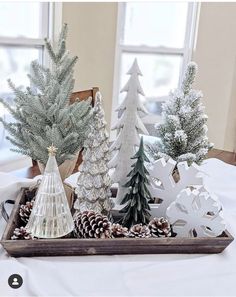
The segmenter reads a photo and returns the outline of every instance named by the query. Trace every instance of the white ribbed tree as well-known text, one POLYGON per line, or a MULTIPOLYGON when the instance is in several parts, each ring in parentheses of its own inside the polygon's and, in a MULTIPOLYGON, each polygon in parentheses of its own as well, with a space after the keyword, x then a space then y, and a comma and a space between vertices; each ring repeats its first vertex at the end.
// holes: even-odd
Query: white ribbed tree
POLYGON ((131 170, 131 166, 134 161, 131 157, 136 153, 136 150, 140 143, 140 138, 139 133, 148 134, 148 133, 141 119, 141 114, 148 114, 140 99, 140 95, 145 96, 139 81, 139 76, 142 75, 137 62, 137 59, 135 59, 132 66, 128 72, 130 77, 127 83, 120 92, 127 92, 125 99, 116 110, 120 116, 116 124, 112 128, 112 130, 117 130, 117 137, 109 149, 114 155, 109 163, 109 167, 114 169, 111 176, 114 183, 118 183, 118 189, 116 203, 119 205, 127 192, 127 188, 123 187, 128 181, 127 176, 131 170))

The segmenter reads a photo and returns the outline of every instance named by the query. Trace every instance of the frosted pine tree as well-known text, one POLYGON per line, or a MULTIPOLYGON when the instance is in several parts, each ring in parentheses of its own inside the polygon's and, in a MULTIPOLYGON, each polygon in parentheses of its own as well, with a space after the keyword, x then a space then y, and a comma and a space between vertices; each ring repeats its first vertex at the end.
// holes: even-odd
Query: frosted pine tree
POLYGON ((209 150, 213 145, 208 142, 207 131, 207 116, 204 112, 204 108, 201 102, 202 97, 202 93, 191 88, 195 79, 197 68, 196 63, 190 62, 185 73, 181 87, 170 94, 170 98, 163 104, 162 119, 162 123, 157 125, 156 124, 157 134, 160 138, 161 142, 153 145, 149 147, 149 151, 155 160, 163 156, 167 159, 170 157, 178 162, 187 161, 189 165, 193 162, 200 164, 206 156, 209 150))
POLYGON ((24 90, 16 86, 9 80, 9 85, 15 95, 13 108, 3 100, 0 101, 7 109, 16 121, 12 123, 5 122, 3 118, 0 119, 6 129, 10 135, 8 138, 13 145, 18 148, 12 150, 22 154, 30 156, 33 160, 39 160, 42 164, 46 165, 48 156, 47 149, 52 143, 58 148, 56 157, 58 165, 62 164, 65 160, 70 159, 81 149, 89 127, 88 123, 92 115, 89 100, 75 103, 70 105, 69 100, 74 86, 73 69, 78 57, 69 58, 69 53, 66 49, 67 24, 64 24, 58 41, 54 49, 49 41, 45 40, 45 45, 52 65, 51 69, 41 66, 37 61, 33 61, 31 65, 31 74, 28 75, 31 85, 24 90))
POLYGON ((84 143, 84 148, 82 157, 83 161, 80 167, 80 175, 79 175, 76 189, 77 199, 74 204, 74 208, 80 211, 92 210, 98 213, 108 215, 111 208, 111 204, 110 200, 111 194, 110 190, 111 180, 108 173, 109 149, 109 136, 106 130, 106 123, 104 117, 104 111, 102 107, 102 101, 101 94, 97 91, 95 101, 93 121, 90 133, 84 143))
POLYGON ((147 112, 142 103, 139 97, 140 95, 145 96, 139 81, 139 76, 142 75, 136 59, 135 59, 132 66, 128 72, 130 77, 127 83, 121 91, 122 92, 127 92, 125 99, 116 110, 121 115, 114 127, 112 127, 113 130, 117 130, 117 137, 110 148, 114 155, 109 163, 109 167, 114 169, 112 175, 112 180, 114 183, 118 183, 118 189, 116 203, 120 204, 128 190, 128 189, 123 186, 128 182, 127 174, 131 171, 134 160, 130 158, 136 153, 136 149, 140 143, 140 138, 139 133, 149 134, 140 118, 140 114, 146 114, 147 112))

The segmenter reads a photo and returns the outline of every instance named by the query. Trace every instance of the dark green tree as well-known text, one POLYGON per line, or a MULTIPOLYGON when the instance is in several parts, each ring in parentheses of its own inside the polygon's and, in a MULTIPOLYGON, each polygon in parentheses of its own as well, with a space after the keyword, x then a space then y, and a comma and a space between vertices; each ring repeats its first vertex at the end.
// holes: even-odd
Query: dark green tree
POLYGON ((120 210, 120 213, 124 213, 123 222, 122 222, 124 226, 130 227, 133 225, 141 223, 146 225, 149 221, 150 217, 150 207, 148 203, 149 200, 152 199, 147 187, 149 183, 148 177, 149 173, 145 167, 144 162, 150 162, 144 151, 143 138, 142 136, 140 143, 139 149, 136 154, 131 159, 137 159, 135 163, 132 166, 133 168, 127 176, 131 179, 123 186, 130 189, 121 202, 121 205, 126 204, 124 208, 120 210))

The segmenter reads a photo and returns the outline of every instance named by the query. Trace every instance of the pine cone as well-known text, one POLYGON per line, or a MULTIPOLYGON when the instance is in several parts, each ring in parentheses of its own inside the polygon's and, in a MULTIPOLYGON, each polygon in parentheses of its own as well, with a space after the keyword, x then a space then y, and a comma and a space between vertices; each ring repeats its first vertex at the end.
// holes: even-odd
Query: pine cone
POLYGON ((28 221, 32 210, 34 201, 30 202, 28 200, 24 206, 23 203, 20 207, 19 212, 20 217, 23 222, 27 224, 28 221))
POLYGON ((32 187, 29 187, 31 188, 25 190, 25 197, 26 201, 30 201, 34 200, 37 193, 37 192, 39 185, 39 181, 38 181, 36 186, 32 187))
POLYGON ((82 212, 79 212, 75 215, 74 219, 75 225, 75 231, 76 237, 81 238, 110 238, 111 236, 110 226, 111 224, 108 219, 108 217, 94 212, 95 211, 86 211, 82 212))
POLYGON ((117 223, 118 224, 113 223, 111 226, 110 231, 111 229, 111 237, 113 238, 117 238, 128 237, 128 228, 124 227, 121 225, 117 223))
POLYGON ((137 225, 134 225, 130 228, 129 233, 129 237, 147 238, 151 236, 149 228, 145 225, 139 224, 135 224, 137 225))
POLYGON ((10 238, 13 240, 28 240, 32 239, 32 238, 31 234, 27 231, 25 227, 21 227, 19 228, 15 228, 14 233, 13 231, 13 236, 10 238))
POLYGON ((160 218, 155 218, 150 221, 148 226, 150 230, 152 236, 155 237, 170 237, 171 235, 171 228, 170 224, 168 220, 162 217, 160 218))

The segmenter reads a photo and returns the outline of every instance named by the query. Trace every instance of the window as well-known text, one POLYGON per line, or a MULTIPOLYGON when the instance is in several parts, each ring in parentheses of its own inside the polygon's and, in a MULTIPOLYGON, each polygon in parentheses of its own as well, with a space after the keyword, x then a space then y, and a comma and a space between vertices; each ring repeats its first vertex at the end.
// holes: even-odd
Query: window
MULTIPOLYGON (((9 78, 18 86, 27 86, 29 82, 26 74, 30 72, 30 64, 32 60, 38 60, 42 63, 45 63, 44 50, 44 38, 48 37, 49 21, 49 3, 31 2, 0 2, 0 97, 12 104, 13 104, 13 97, 11 91, 8 86, 7 79, 9 78)), ((9 147, 9 143, 5 140, 5 133, 1 123, 0 126, 0 148, 9 147)), ((0 116, 3 116, 7 120, 10 116, 4 108, 0 105, 0 116)))
POLYGON ((158 116, 161 112, 161 104, 167 97, 170 90, 178 87, 182 74, 183 70, 190 59, 193 45, 197 7, 197 3, 179 2, 131 2, 127 3, 119 3, 118 23, 117 32, 117 42, 114 83, 113 102, 114 108, 123 98, 121 93, 119 96, 119 91, 128 79, 126 73, 131 66, 134 59, 136 57, 143 75, 140 79, 145 95, 145 106, 151 115, 146 120, 146 122, 156 122, 158 116))

